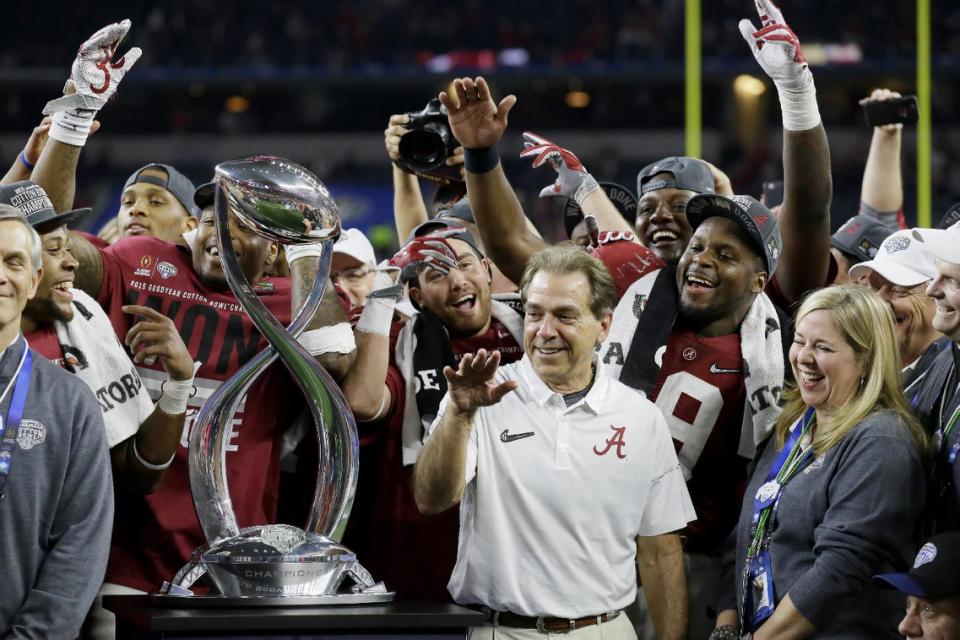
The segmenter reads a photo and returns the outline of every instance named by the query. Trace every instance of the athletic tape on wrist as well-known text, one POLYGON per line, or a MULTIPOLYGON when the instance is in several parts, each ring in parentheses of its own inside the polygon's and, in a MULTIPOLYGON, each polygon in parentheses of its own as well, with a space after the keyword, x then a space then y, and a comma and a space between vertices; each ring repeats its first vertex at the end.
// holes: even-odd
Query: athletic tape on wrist
POLYGON ((479 174, 487 173, 496 167, 500 162, 498 151, 496 145, 487 148, 471 149, 465 149, 464 158, 464 162, 465 170, 470 173, 479 174))
POLYGON ((345 322, 334 325, 304 332, 299 336, 298 341, 313 357, 327 353, 348 354, 356 349, 356 342, 350 324, 345 322))
POLYGON ((74 146, 83 147, 89 135, 97 111, 89 109, 71 109, 57 112, 53 115, 52 123, 49 132, 49 137, 60 142, 74 146))
POLYGON ((788 86, 782 83, 777 85, 784 129, 791 131, 802 131, 814 128, 822 122, 816 97, 816 90, 811 73, 807 73, 805 81, 798 86, 788 86))
POLYGON ((285 252, 288 264, 305 257, 311 257, 320 258, 323 251, 323 243, 318 242, 304 245, 288 245, 283 248, 285 252))
POLYGON ((579 207, 587 197, 599 188, 599 184, 598 183, 591 174, 587 174, 583 181, 574 193, 574 199, 579 207))
POLYGON ((145 460, 138 451, 136 435, 134 435, 132 445, 134 457, 141 465, 150 470, 159 471, 167 469, 172 463, 176 455, 176 450, 169 460, 162 464, 157 464, 151 463, 145 460))
POLYGON ((390 331, 397 300, 390 298, 372 298, 368 297, 360 317, 356 325, 356 330, 367 333, 388 336, 390 331))
MULTIPOLYGON (((162 394, 156 405, 160 410, 169 415, 179 415, 186 412, 187 404, 188 399, 195 393, 194 380, 194 376, 187 380, 173 380, 169 378, 162 383, 161 388, 162 394)), ((198 366, 195 365, 194 372, 198 366)))

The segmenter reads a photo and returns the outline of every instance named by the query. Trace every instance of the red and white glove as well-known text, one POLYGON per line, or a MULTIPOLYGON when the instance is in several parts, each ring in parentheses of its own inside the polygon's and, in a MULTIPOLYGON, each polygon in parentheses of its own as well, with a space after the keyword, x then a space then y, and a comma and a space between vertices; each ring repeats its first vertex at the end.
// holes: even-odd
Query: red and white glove
POLYGON ((739 22, 739 29, 758 63, 777 88, 781 106, 784 128, 793 131, 808 130, 820 124, 821 120, 816 99, 816 91, 812 74, 804 57, 799 39, 786 23, 781 12, 772 0, 755 0, 755 5, 761 21, 761 27, 758 31, 750 20, 744 19, 739 22))
POLYGON ((459 259, 456 253, 447 242, 446 238, 457 234, 459 230, 451 229, 416 237, 403 247, 388 261, 388 265, 400 269, 399 281, 405 284, 417 278, 422 271, 428 268, 433 269, 443 274, 448 274, 450 269, 458 268, 459 259))
POLYGON ((582 204, 583 200, 600 186, 580 161, 570 150, 561 147, 551 141, 531 132, 523 132, 524 149, 520 154, 521 158, 534 158, 532 166, 538 168, 548 161, 558 175, 555 182, 541 190, 540 197, 548 197, 563 196, 575 200, 578 205, 582 204))
POLYGON ((91 125, 96 114, 115 93, 121 80, 142 55, 142 49, 134 47, 115 61, 113 59, 118 45, 130 29, 131 21, 126 19, 120 22, 108 25, 99 30, 82 44, 72 65, 71 74, 65 85, 63 97, 48 102, 43 111, 44 115, 54 115, 53 124, 50 131, 50 137, 61 142, 75 146, 83 146, 89 134, 91 125))

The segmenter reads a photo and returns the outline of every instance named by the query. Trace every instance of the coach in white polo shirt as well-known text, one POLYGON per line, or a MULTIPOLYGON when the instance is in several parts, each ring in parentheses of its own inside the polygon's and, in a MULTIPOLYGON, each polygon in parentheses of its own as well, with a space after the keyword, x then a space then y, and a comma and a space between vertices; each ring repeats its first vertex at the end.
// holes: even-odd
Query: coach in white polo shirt
POLYGON ((681 544, 675 533, 695 517, 665 421, 658 409, 638 392, 607 376, 596 364, 595 349, 607 335, 615 302, 614 284, 602 263, 573 247, 549 247, 531 258, 520 286, 525 306, 523 359, 499 368, 499 353, 464 355, 456 371, 447 366, 448 391, 414 472, 414 493, 421 512, 438 513, 461 502, 458 558, 448 588, 456 603, 482 606, 491 611, 488 626, 473 629, 473 637, 537 638, 541 632, 572 632, 570 638, 635 638, 633 627, 621 610, 635 600, 638 566, 660 638, 685 638, 687 615, 681 544))

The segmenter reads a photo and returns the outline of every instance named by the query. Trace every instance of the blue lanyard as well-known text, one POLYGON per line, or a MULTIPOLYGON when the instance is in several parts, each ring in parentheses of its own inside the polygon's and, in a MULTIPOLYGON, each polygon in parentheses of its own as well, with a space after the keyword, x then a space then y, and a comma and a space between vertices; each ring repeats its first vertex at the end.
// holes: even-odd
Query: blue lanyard
POLYGON ((779 499, 783 486, 795 473, 809 456, 810 450, 800 453, 800 439, 809 432, 813 420, 815 409, 810 406, 791 428, 787 441, 771 466, 765 481, 757 490, 754 501, 753 523, 756 527, 753 540, 748 550, 748 555, 755 556, 759 550, 769 524, 772 508, 779 499))
POLYGON ((10 472, 13 451, 16 445, 16 437, 23 414, 30 386, 33 360, 28 344, 24 341, 25 354, 15 378, 15 384, 13 394, 6 418, 0 425, 0 468, 0 500, 2 500, 6 483, 10 472))

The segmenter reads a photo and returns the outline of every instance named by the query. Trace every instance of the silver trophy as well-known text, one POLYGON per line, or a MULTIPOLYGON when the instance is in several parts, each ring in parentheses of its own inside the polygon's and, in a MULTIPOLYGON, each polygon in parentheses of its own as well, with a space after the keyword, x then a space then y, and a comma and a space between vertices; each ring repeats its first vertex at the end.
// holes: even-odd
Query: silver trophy
POLYGON ((338 543, 351 509, 358 475, 358 440, 354 419, 337 385, 296 339, 318 308, 329 274, 333 242, 341 230, 336 205, 325 186, 308 170, 283 158, 260 156, 219 164, 215 170, 216 230, 222 264, 229 286, 270 346, 259 353, 216 390, 200 410, 190 435, 189 472, 194 504, 208 544, 195 550, 191 560, 160 592, 168 596, 194 596, 190 588, 204 574, 218 593, 213 600, 241 597, 245 603, 270 601, 282 604, 370 603, 391 601, 394 594, 372 578, 351 551, 338 543), (226 458, 230 422, 247 389, 279 357, 305 395, 317 432, 319 447, 317 484, 306 529, 279 524, 238 528, 227 485, 226 458), (325 242, 318 273, 311 291, 286 330, 267 310, 242 272, 232 246, 228 220, 230 215, 261 235, 286 245, 325 242))

